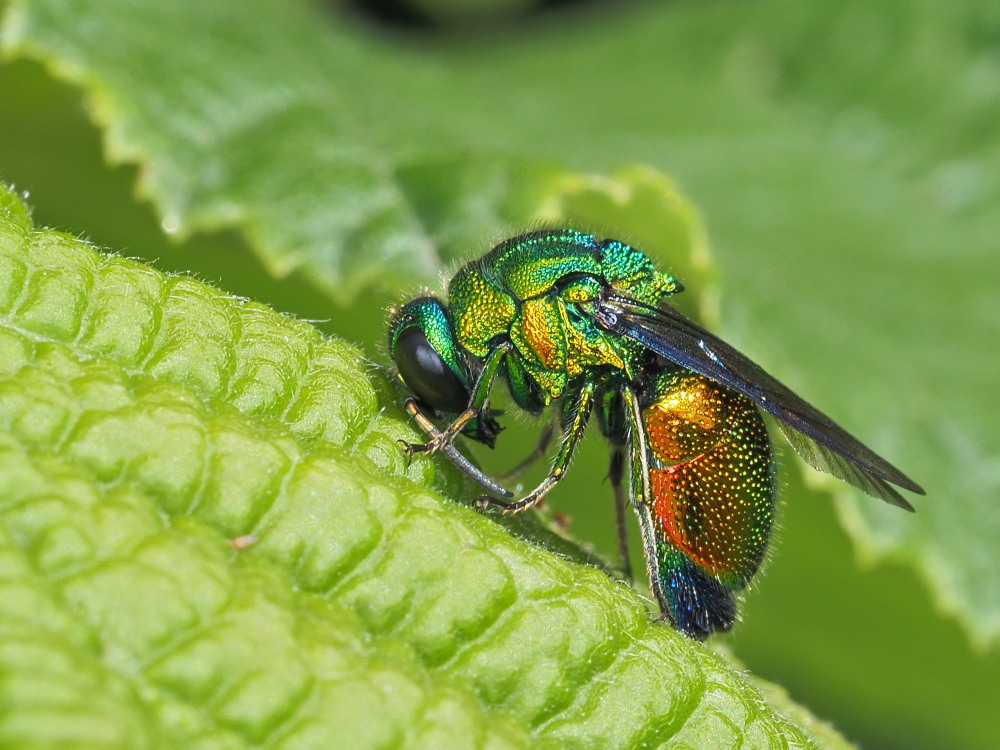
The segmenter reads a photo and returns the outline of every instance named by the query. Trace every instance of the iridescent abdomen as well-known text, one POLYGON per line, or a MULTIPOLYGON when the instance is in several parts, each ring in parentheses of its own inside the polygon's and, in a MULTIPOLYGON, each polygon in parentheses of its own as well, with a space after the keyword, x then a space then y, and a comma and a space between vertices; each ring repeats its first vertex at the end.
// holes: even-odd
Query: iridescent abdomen
POLYGON ((657 544, 663 592, 683 627, 685 618, 695 618, 695 628, 725 629, 733 606, 728 590, 744 589, 763 561, 775 514, 775 469, 766 427, 758 410, 747 398, 700 375, 686 371, 662 372, 655 380, 655 398, 642 411, 649 442, 651 511, 657 544), (719 585, 705 586, 704 579, 714 579, 719 585))

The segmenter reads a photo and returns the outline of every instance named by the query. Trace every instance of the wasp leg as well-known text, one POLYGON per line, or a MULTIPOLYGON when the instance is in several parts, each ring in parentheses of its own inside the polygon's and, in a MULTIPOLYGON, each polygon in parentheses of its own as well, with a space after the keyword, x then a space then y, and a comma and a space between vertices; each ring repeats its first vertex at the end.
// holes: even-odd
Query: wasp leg
MULTIPOLYGON (((405 403, 406 408, 420 428, 434 441, 438 441, 441 452, 461 471, 488 491, 500 497, 511 498, 514 494, 501 486, 468 461, 450 441, 445 441, 443 435, 422 411, 414 399, 408 399, 405 403)), ((404 449, 409 459, 415 451, 410 450, 413 444, 400 441, 404 445, 404 449)))
POLYGON ((541 458, 545 455, 551 442, 554 432, 554 426, 550 423, 545 426, 540 435, 538 442, 532 452, 523 460, 510 470, 501 475, 497 479, 505 484, 515 479, 537 462, 541 458))
POLYGON ((401 441, 408 458, 417 453, 433 453, 450 446, 471 419, 477 416, 486 405, 501 364, 511 347, 510 342, 500 342, 489 354, 473 390, 469 404, 445 429, 439 431, 421 411, 413 399, 408 399, 406 403, 407 410, 430 439, 426 444, 414 444, 401 441))
POLYGON ((550 472, 533 491, 521 499, 510 503, 490 497, 484 496, 477 499, 478 506, 482 509, 491 506, 499 507, 504 514, 519 512, 527 509, 535 505, 564 477, 575 449, 586 427, 593 403, 595 387, 591 382, 583 386, 567 418, 562 419, 562 442, 558 453, 554 460, 550 472))
MULTIPOLYGON (((441 452, 464 474, 477 483, 485 490, 501 497, 514 497, 514 493, 502 487, 477 468, 449 442, 444 440, 444 435, 420 409, 416 402, 412 398, 406 400, 406 410, 412 415, 413 419, 431 440, 436 440, 440 445, 441 452)), ((413 444, 400 440, 408 458, 412 456, 416 451, 410 450, 413 444)))
POLYGON ((612 450, 609 469, 609 478, 613 488, 615 501, 616 525, 617 539, 623 579, 633 582, 633 574, 629 557, 626 521, 626 513, 627 497, 622 483, 625 459, 624 450, 619 446, 615 446, 612 450))
POLYGON ((656 536, 651 511, 651 494, 649 478, 648 445, 640 407, 633 389, 625 387, 620 391, 623 401, 630 439, 630 465, 629 478, 630 492, 638 519, 648 576, 654 596, 665 613, 666 609, 662 604, 665 600, 659 573, 656 536))
POLYGON ((469 421, 476 416, 476 411, 471 408, 466 409, 443 431, 438 430, 429 419, 421 410, 415 399, 410 398, 404 404, 405 408, 424 433, 430 438, 427 442, 422 444, 399 441, 403 446, 404 451, 410 460, 415 453, 433 453, 439 450, 448 454, 447 449, 451 448, 454 440, 469 421))
POLYGON ((415 399, 407 399, 404 406, 418 426, 430 438, 426 444, 416 444, 400 441, 409 461, 415 453, 433 453, 439 450, 460 470, 492 494, 505 498, 511 498, 514 494, 501 486, 476 467, 454 447, 453 442, 465 426, 486 404, 501 363, 510 349, 510 343, 501 343, 490 353, 477 381, 468 407, 445 430, 438 430, 429 417, 423 412, 415 399))

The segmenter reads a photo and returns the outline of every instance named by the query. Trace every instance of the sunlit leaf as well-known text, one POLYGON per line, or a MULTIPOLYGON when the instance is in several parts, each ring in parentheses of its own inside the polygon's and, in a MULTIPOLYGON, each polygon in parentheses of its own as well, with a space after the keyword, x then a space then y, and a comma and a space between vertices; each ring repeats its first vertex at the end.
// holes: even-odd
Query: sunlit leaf
POLYGON ((0 736, 8 746, 195 747, 369 747, 404 744, 420 747, 634 747, 672 741, 693 746, 810 745, 807 735, 765 703, 756 690, 720 658, 651 618, 640 598, 599 570, 566 560, 509 534, 493 521, 443 498, 426 485, 458 489, 427 460, 407 465, 394 440, 413 434, 396 407, 385 409, 386 383, 348 345, 322 337, 307 325, 186 278, 165 275, 136 262, 103 254, 66 235, 33 228, 19 199, 0 192, 0 520, 0 627, 3 631, 0 736))

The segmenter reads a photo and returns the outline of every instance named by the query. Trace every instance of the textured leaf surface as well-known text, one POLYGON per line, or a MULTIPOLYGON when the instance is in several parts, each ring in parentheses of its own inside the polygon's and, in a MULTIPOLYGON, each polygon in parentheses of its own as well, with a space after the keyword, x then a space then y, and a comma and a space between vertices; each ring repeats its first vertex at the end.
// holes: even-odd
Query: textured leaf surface
MULTIPOLYGON (((323 232, 344 227, 341 176, 331 165, 329 143, 346 144, 376 161, 376 182, 417 219, 398 224, 411 248, 442 247, 446 264, 481 251, 501 235, 522 229, 563 169, 523 167, 537 158, 591 172, 637 162, 677 177, 706 215, 725 293, 721 333, 928 488, 914 518, 854 496, 837 507, 863 549, 892 557, 896 563, 862 566, 841 539, 821 494, 803 489, 790 459, 781 464, 785 516, 770 567, 749 599, 733 646, 754 672, 774 678, 867 747, 994 747, 993 697, 1000 691, 1000 651, 974 650, 941 610, 955 614, 980 647, 995 642, 1000 628, 998 477, 1000 401, 992 397, 1000 364, 1000 263, 998 259, 1000 19, 994 0, 952 2, 839 0, 623 4, 571 3, 517 22, 444 34, 392 29, 321 4, 250 2, 55 2, 7 2, 6 50, 44 61, 49 69, 82 85, 114 156, 132 162, 160 214, 132 202, 133 168, 108 169, 80 112, 78 94, 24 61, 0 67, 0 175, 31 191, 39 216, 166 267, 224 281, 223 287, 310 319, 375 353, 384 334, 381 309, 426 276, 403 265, 325 255, 323 248, 380 248, 323 232), (160 237, 161 225, 174 234, 220 226, 240 228, 271 271, 302 270, 276 281, 231 234, 196 235, 178 248, 160 237), (344 125, 294 142, 270 137, 309 131, 294 115, 317 112, 344 125), (329 303, 360 287, 365 275, 384 278, 385 294, 358 297, 349 314, 329 303), (918 588, 908 566, 930 578, 938 607, 918 588), (269 102, 284 115, 240 120, 245 107, 271 113, 269 102), (238 44, 259 41, 270 69, 238 44), (242 149, 230 147, 229 134, 246 131, 242 149)), ((605 450, 590 439, 553 504, 569 516, 573 533, 609 553, 615 547, 604 477, 605 450)), ((656 210, 618 211, 621 180, 583 201, 576 221, 655 249, 662 228, 649 223, 656 210), (610 207, 606 225, 590 212, 610 207)), ((670 255, 660 256, 694 291, 702 285, 670 255)), ((522 458, 512 426, 500 447, 515 446, 495 467, 522 458)))
POLYGON ((733 291, 728 329, 739 344, 909 471, 930 491, 915 520, 854 498, 843 506, 846 523, 871 551, 910 558, 933 583, 943 607, 958 614, 983 644, 1000 634, 1000 592, 993 572, 1000 567, 998 496, 996 409, 982 408, 990 374, 1000 369, 994 341, 999 267, 995 254, 998 140, 996 13, 994 3, 789 4, 786 0, 643 9, 556 34, 528 33, 489 47, 450 45, 422 49, 362 33, 359 25, 307 5, 264 3, 73 3, 20 0, 11 4, 5 29, 6 49, 39 56, 62 75, 84 83, 113 157, 141 164, 141 190, 154 200, 169 232, 237 226, 277 274, 298 267, 340 300, 374 278, 391 287, 434 279, 446 259, 483 246, 502 229, 525 218, 508 203, 534 189, 535 176, 482 157, 482 151, 565 159, 592 168, 636 160, 682 175, 708 209, 725 267, 743 286, 733 291), (826 377, 840 365, 851 376, 826 377))
POLYGON ((379 408, 387 386, 350 346, 317 335, 309 326, 183 277, 170 277, 133 261, 105 255, 66 235, 33 229, 19 199, 7 191, 0 194, 0 444, 0 666, 0 745, 26 747, 386 747, 657 746, 772 747, 812 743, 717 656, 651 620, 640 599, 596 569, 563 561, 425 487, 457 488, 427 460, 407 469, 394 440, 412 433, 397 411, 379 408))

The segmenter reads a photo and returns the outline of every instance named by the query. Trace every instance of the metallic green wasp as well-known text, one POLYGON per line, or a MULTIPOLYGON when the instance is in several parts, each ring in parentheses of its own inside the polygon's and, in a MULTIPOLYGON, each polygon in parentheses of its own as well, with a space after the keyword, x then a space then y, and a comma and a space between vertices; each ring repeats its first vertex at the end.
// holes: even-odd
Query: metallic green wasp
POLYGON ((480 499, 480 507, 497 506, 509 513, 533 507, 563 478, 592 412, 610 446, 610 479, 615 495, 621 555, 628 575, 624 513, 629 500, 637 513, 651 586, 664 615, 680 630, 695 639, 730 629, 736 618, 736 593, 747 586, 762 562, 775 514, 775 464, 761 411, 771 414, 794 447, 810 464, 900 508, 914 509, 890 484, 923 494, 918 485, 744 356, 670 307, 665 301, 682 287, 672 276, 657 271, 646 255, 622 242, 556 228, 510 238, 459 270, 449 284, 447 304, 431 295, 415 299, 398 310, 389 327, 389 347, 400 379, 412 395, 405 406, 429 439, 425 445, 407 445, 408 453, 440 451, 490 493, 480 499), (453 445, 459 434, 493 447, 500 428, 488 403, 495 381, 504 380, 516 405, 535 416, 551 405, 555 416, 534 455, 542 455, 552 429, 561 437, 548 474, 534 490, 519 499, 473 466, 453 445))

